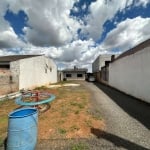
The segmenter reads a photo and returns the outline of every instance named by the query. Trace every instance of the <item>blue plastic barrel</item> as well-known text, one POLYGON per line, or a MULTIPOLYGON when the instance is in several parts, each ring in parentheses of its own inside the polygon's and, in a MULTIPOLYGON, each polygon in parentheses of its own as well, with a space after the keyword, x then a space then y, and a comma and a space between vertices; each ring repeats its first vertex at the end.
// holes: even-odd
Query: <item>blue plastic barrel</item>
POLYGON ((7 148, 7 150, 34 150, 36 146, 37 138, 37 131, 38 117, 38 113, 37 109, 28 107, 29 108, 24 108, 18 109, 12 112, 7 116, 9 116, 8 127, 7 148))

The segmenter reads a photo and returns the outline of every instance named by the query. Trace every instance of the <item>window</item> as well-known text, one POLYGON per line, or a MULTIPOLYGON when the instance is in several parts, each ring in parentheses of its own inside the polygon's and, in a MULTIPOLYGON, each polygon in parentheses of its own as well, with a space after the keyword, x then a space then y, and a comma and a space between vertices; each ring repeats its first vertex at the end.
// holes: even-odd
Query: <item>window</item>
POLYGON ((77 74, 78 79, 79 78, 83 77, 83 74, 77 74))
POLYGON ((0 63, 0 68, 1 68, 4 69, 2 68, 6 69, 10 69, 10 65, 1 65, 0 63))
POLYGON ((52 72, 52 68, 51 67, 49 68, 50 72, 52 72))
POLYGON ((45 68, 45 73, 47 73, 47 68, 45 68))
POLYGON ((72 77, 72 75, 70 74, 66 74, 66 77, 72 77))

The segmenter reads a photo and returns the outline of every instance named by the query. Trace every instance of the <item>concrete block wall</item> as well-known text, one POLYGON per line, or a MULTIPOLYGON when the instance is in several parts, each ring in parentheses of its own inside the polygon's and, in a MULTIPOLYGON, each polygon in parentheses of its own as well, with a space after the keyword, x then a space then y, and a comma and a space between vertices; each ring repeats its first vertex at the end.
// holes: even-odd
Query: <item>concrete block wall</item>
POLYGON ((0 74, 0 95, 8 94, 14 92, 18 91, 19 88, 18 83, 19 82, 14 82, 14 80, 17 81, 17 79, 13 79, 15 78, 10 74, 2 74, 4 75, 0 74))
POLYGON ((150 103, 150 47, 146 47, 146 48, 131 55, 126 56, 117 60, 110 64, 109 69, 109 85, 118 89, 128 94, 138 98, 149 103, 150 103))
POLYGON ((0 75, 0 85, 9 84, 10 82, 10 75, 0 75))
POLYGON ((95 77, 97 82, 100 82, 101 80, 101 71, 93 73, 95 77))
POLYGON ((93 73, 97 72, 101 69, 100 66, 100 56, 98 56, 92 64, 92 71, 93 73))
POLYGON ((57 67, 53 61, 53 60, 50 59, 45 57, 46 56, 36 56, 38 57, 33 57, 19 60, 19 62, 17 61, 19 64, 19 89, 24 89, 35 88, 35 87, 57 82, 57 67))

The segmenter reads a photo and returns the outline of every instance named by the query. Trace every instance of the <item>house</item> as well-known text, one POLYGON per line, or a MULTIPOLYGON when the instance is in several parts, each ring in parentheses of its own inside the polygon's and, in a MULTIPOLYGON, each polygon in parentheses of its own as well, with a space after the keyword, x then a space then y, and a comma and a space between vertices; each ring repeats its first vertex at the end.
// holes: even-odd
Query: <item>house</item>
POLYGON ((101 54, 103 55, 99 55, 92 64, 92 71, 96 79, 96 80, 100 82, 102 80, 108 80, 108 63, 112 61, 120 55, 108 54, 101 54))
POLYGON ((5 88, 6 93, 13 91, 16 91, 22 89, 28 89, 33 88, 51 83, 56 83, 57 81, 57 67, 53 60, 43 55, 14 55, 10 56, 1 56, 0 59, 0 78, 1 84, 0 91, 1 89, 5 85, 9 86, 5 88), (9 91, 10 85, 11 87, 11 91, 9 91), (14 87, 15 84, 15 89, 14 87))
POLYGON ((98 72, 102 69, 101 68, 105 66, 105 61, 111 61, 111 58, 112 54, 101 54, 103 55, 99 55, 92 64, 92 71, 93 73, 98 72))
POLYGON ((86 76, 87 70, 86 68, 79 68, 75 67, 72 69, 66 69, 62 71, 62 79, 65 80, 85 80, 86 76))
POLYGON ((109 80, 108 84, 113 87, 128 94, 145 101, 149 103, 150 103, 150 39, 147 40, 131 49, 123 53, 115 60, 111 63, 109 65, 109 80))

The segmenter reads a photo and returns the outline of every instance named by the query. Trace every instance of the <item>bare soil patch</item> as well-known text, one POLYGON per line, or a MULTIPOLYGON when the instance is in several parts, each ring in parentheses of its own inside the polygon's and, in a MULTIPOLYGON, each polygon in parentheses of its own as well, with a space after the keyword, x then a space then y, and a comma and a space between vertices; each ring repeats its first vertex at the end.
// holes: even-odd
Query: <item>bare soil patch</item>
POLYGON ((95 116, 90 110, 91 105, 90 98, 90 94, 82 85, 77 87, 70 86, 72 87, 61 87, 53 89, 46 89, 43 91, 49 92, 56 95, 56 99, 51 103, 51 108, 47 111, 39 116, 39 131, 38 138, 41 139, 52 139, 73 138, 87 138, 91 136, 91 128, 98 128, 103 129, 104 127, 104 123, 101 116, 95 116))

